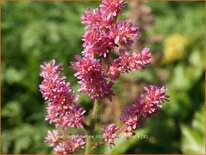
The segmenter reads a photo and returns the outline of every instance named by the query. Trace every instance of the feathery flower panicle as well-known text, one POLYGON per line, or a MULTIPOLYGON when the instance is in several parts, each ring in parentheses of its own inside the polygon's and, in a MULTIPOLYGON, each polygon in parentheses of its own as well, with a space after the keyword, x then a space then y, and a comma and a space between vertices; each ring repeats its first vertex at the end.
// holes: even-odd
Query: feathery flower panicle
POLYGON ((100 5, 100 10, 103 15, 104 18, 108 19, 112 18, 116 18, 121 12, 121 9, 125 7, 126 4, 127 3, 122 0, 102 0, 102 3, 100 5))
POLYGON ((111 36, 115 37, 114 38, 115 45, 116 44, 118 44, 132 46, 134 44, 134 40, 133 42, 132 38, 138 39, 140 34, 139 28, 134 26, 132 22, 125 20, 123 21, 117 21, 111 31, 111 36))
MULTIPOLYGON (((131 22, 127 20, 119 21, 117 16, 121 14, 121 9, 125 7, 126 3, 122 0, 103 0, 99 8, 92 10, 89 9, 84 12, 82 16, 82 23, 87 25, 85 26, 86 32, 82 35, 83 47, 83 56, 75 56, 76 62, 71 62, 71 67, 77 72, 73 75, 77 78, 80 85, 79 92, 88 94, 95 102, 106 98, 112 101, 113 92, 112 87, 116 79, 119 78, 120 74, 141 69, 145 66, 151 63, 151 55, 149 48, 143 48, 141 52, 127 52, 124 48, 128 46, 132 46, 134 43, 133 39, 138 39, 140 36, 139 28, 134 26, 131 22), (118 58, 114 59, 109 55, 118 46, 120 49, 118 58)), ((41 71, 40 75, 43 79, 39 87, 43 97, 47 102, 47 114, 45 118, 51 124, 55 124, 56 128, 61 128, 62 132, 58 132, 56 129, 48 132, 45 142, 54 148, 55 153, 60 154, 70 154, 79 149, 84 147, 85 143, 85 136, 81 133, 67 137, 67 131, 68 127, 79 128, 85 128, 90 133, 94 132, 91 128, 95 127, 95 122, 92 118, 91 124, 86 125, 84 115, 85 111, 81 106, 77 104, 78 96, 74 95, 74 91, 70 87, 70 83, 66 82, 66 78, 62 73, 62 64, 56 64, 55 59, 49 62, 41 65, 41 71)), ((134 130, 142 126, 145 119, 162 108, 162 103, 170 98, 166 94, 166 87, 150 86, 145 87, 145 92, 137 97, 135 103, 127 107, 121 114, 120 119, 123 124, 121 127, 117 127, 114 123, 109 125, 103 129, 103 139, 92 146, 96 147, 104 142, 108 143, 110 148, 115 145, 113 141, 123 132, 127 137, 134 136, 134 130)), ((96 103, 93 110, 96 116, 98 106, 96 103)), ((88 146, 93 145, 88 143, 88 146)), ((88 150, 87 146, 86 153, 88 150)))
POLYGON ((110 147, 111 148, 114 144, 114 139, 117 138, 118 134, 117 132, 119 128, 114 124, 112 124, 108 125, 105 129, 104 127, 103 137, 104 141, 108 143, 110 147))
POLYGON ((104 72, 103 66, 100 64, 99 60, 90 55, 87 55, 83 57, 77 56, 76 57, 77 62, 73 62, 71 63, 74 70, 76 70, 76 72, 74 75, 74 76, 81 81, 77 82, 81 85, 81 88, 77 91, 81 92, 86 93, 90 95, 92 99, 100 99, 107 98, 111 100, 113 93, 111 89, 113 83, 107 81, 107 76, 104 72))
POLYGON ((44 99, 48 101, 47 111, 48 113, 45 119, 49 121, 51 123, 55 123, 57 126, 65 128, 69 126, 74 127, 82 127, 82 123, 84 122, 84 118, 83 113, 84 115, 85 111, 75 103, 77 101, 78 97, 73 94, 73 90, 70 87, 70 83, 65 81, 66 78, 61 72, 62 69, 60 64, 56 64, 54 59, 51 62, 45 63, 41 67, 41 71, 40 75, 43 77, 43 81, 41 83, 39 87, 41 92, 44 99), (71 115, 76 116, 75 119, 71 119, 71 115), (77 107, 79 107, 77 112, 77 107))
POLYGON ((142 52, 141 53, 137 52, 130 52, 130 53, 123 49, 120 49, 120 56, 116 59, 114 59, 109 68, 109 69, 108 73, 111 79, 115 79, 119 77, 120 73, 123 73, 138 70, 140 69, 151 62, 151 55, 149 51, 149 48, 143 48, 142 52))

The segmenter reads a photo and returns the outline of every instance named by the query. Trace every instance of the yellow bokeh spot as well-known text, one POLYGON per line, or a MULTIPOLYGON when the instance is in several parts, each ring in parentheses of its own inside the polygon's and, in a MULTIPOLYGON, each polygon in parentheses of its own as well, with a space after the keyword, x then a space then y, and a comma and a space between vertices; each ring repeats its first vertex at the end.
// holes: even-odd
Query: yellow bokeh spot
POLYGON ((181 59, 185 56, 185 49, 188 44, 188 41, 187 40, 183 35, 179 34, 172 34, 163 41, 163 57, 162 59, 163 63, 168 63, 176 60, 181 59))

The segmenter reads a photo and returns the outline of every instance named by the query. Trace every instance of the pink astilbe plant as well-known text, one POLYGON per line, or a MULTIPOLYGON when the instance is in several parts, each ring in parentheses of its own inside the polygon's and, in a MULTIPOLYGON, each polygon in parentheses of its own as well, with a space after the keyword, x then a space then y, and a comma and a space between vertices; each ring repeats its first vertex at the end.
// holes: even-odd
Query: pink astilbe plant
POLYGON ((71 67, 77 72, 73 75, 77 78, 80 87, 77 91, 88 95, 94 103, 92 113, 88 122, 84 117, 85 111, 81 106, 77 104, 78 97, 70 87, 70 83, 66 82, 66 78, 62 72, 62 65, 57 63, 53 60, 42 65, 40 75, 43 79, 39 87, 43 97, 47 102, 47 114, 45 118, 49 123, 55 125, 55 129, 47 132, 49 133, 44 141, 54 148, 54 151, 59 154, 67 154, 72 153, 78 149, 83 148, 86 143, 85 154, 91 153, 91 149, 96 147, 104 142, 108 143, 110 148, 115 145, 115 141, 120 134, 125 134, 127 138, 133 136, 135 130, 141 127, 145 119, 162 108, 162 103, 170 98, 166 94, 166 88, 150 85, 145 87, 145 93, 138 96, 133 104, 124 109, 119 119, 122 123, 122 125, 118 126, 112 123, 103 129, 102 138, 99 142, 94 143, 93 140, 96 118, 98 112, 99 102, 104 99, 109 99, 112 103, 112 98, 115 94, 112 89, 112 87, 121 74, 142 69, 147 65, 151 63, 151 56, 150 49, 146 47, 139 51, 135 51, 129 52, 126 47, 134 45, 134 39, 140 38, 140 33, 139 28, 134 26, 129 20, 118 21, 118 17, 121 13, 122 8, 126 7, 126 3, 122 0, 103 0, 99 8, 92 10, 89 9, 84 12, 82 16, 82 23, 86 25, 85 29, 87 31, 82 35, 83 47, 82 56, 75 56, 76 61, 71 63, 71 67), (79 132, 75 135, 68 134, 68 127, 77 128, 81 128, 87 132, 87 135, 79 132), (112 59, 111 54, 117 46, 119 49, 119 57, 112 59))

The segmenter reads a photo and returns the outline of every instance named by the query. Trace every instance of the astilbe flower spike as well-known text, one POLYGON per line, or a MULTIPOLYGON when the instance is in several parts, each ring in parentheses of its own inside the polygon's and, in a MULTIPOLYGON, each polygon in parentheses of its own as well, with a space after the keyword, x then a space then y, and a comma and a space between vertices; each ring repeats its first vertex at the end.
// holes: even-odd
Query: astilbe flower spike
POLYGON ((166 94, 166 89, 163 87, 154 86, 150 85, 150 86, 145 87, 145 93, 140 95, 141 96, 137 96, 135 103, 125 109, 120 118, 120 119, 124 124, 126 128, 126 132, 130 131, 130 135, 133 131, 133 130, 142 125, 145 118, 149 116, 153 113, 155 113, 160 109, 162 108, 162 104, 164 101, 168 101, 168 97, 169 98, 166 94))
POLYGON ((145 92, 137 97, 134 103, 124 109, 119 119, 122 123, 122 125, 118 126, 113 123, 107 126, 103 130, 102 139, 96 143, 92 143, 92 139, 91 137, 94 133, 96 118, 95 118, 98 112, 98 100, 109 99, 111 102, 114 95, 112 87, 121 74, 142 69, 151 63, 151 56, 150 49, 146 47, 139 51, 129 51, 125 48, 132 45, 133 47, 134 39, 139 39, 140 35, 139 28, 133 25, 133 23, 129 20, 119 21, 118 17, 121 13, 122 8, 126 7, 126 3, 122 0, 102 0, 100 7, 93 10, 87 9, 82 16, 82 23, 86 25, 85 32, 82 36, 83 46, 82 56, 76 55, 75 57, 76 61, 70 62, 71 66, 76 72, 74 75, 77 79, 80 86, 78 92, 87 94, 94 102, 91 120, 87 123, 84 117, 85 111, 81 106, 77 104, 78 97, 70 87, 70 83, 66 82, 66 78, 62 72, 62 64, 56 64, 55 60, 45 63, 41 67, 41 71, 40 75, 43 79, 39 87, 43 97, 47 103, 47 114, 45 118, 51 124, 55 124, 56 129, 49 131, 45 141, 47 143, 52 147, 57 154, 67 154, 72 153, 81 148, 86 144, 85 150, 85 154, 91 153, 91 148, 95 148, 106 141, 111 149, 115 144, 115 140, 123 133, 128 138, 134 135, 134 131, 142 126, 146 118, 160 110, 164 101, 168 101, 168 97, 166 94, 166 88, 157 86, 150 85, 145 87, 145 92), (85 144, 85 137, 84 133, 78 133, 74 135, 68 134, 67 131, 68 127, 85 129, 89 136, 86 136, 87 142, 85 144), (117 46, 120 49, 117 58, 113 59, 110 54, 114 51, 117 46))
MULTIPOLYGON (((61 72, 62 69, 60 64, 56 64, 55 60, 50 61, 52 62, 44 63, 45 64, 41 66, 41 71, 40 76, 42 76, 43 80, 40 85, 40 91, 45 100, 47 100, 48 104, 47 109, 47 113, 48 113, 45 119, 46 120, 48 120, 50 124, 54 123, 57 127, 61 127, 65 132, 68 127, 81 128, 83 127, 85 110, 75 103, 77 102, 78 96, 73 95, 73 91, 70 87, 70 83, 65 81, 66 78, 61 72)), ((60 136, 57 130, 52 130, 54 131, 48 131, 48 135, 46 138, 45 142, 50 143, 50 146, 55 147, 56 152, 59 153, 70 153, 74 151, 74 148, 70 147, 65 144, 65 140, 66 138, 64 134, 64 139, 60 138, 60 136), (63 146, 67 146, 66 148, 63 146)), ((70 145, 74 145, 71 140, 70 145)))
POLYGON ((137 97, 135 103, 125 109, 122 114, 120 118, 120 119, 123 123, 123 127, 118 128, 113 124, 111 124, 105 128, 103 135, 104 140, 108 143, 110 147, 115 144, 114 143, 114 139, 118 137, 119 134, 124 133, 126 134, 126 137, 130 137, 134 134, 134 130, 142 126, 143 123, 145 118, 149 116, 153 113, 155 113, 160 109, 162 108, 162 104, 164 101, 168 101, 168 97, 169 98, 166 94, 166 89, 163 87, 154 86, 150 85, 150 86, 145 87, 145 93, 137 97))

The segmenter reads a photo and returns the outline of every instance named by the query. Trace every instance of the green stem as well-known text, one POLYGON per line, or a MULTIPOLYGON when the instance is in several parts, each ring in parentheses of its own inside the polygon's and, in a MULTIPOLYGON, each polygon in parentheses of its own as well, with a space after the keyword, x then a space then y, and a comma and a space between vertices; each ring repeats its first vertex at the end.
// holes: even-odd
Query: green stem
POLYGON ((95 130, 96 116, 98 112, 99 108, 99 104, 97 99, 96 101, 95 99, 93 108, 92 112, 92 116, 89 124, 89 129, 87 131, 88 134, 86 139, 86 143, 85 154, 89 154, 91 153, 92 145, 94 130, 95 130))

